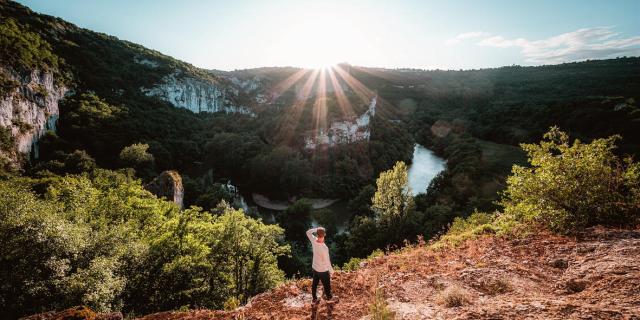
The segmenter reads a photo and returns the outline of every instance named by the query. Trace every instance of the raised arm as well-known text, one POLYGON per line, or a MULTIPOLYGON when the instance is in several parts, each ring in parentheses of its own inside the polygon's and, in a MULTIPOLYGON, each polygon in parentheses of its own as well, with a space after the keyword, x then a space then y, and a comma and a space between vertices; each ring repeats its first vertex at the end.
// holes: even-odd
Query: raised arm
POLYGON ((317 228, 312 228, 306 231, 307 238, 312 242, 316 240, 315 235, 314 237, 313 233, 316 232, 317 228))

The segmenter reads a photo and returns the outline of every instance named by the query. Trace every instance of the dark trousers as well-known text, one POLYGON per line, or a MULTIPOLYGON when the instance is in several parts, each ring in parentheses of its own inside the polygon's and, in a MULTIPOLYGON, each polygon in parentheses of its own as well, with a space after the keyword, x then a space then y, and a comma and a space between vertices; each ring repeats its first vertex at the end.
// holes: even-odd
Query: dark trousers
POLYGON ((330 280, 330 275, 329 271, 323 272, 317 272, 313 269, 312 292, 312 296, 313 300, 317 300, 317 294, 316 294, 319 281, 323 282, 322 283, 324 292, 327 299, 332 299, 330 280))

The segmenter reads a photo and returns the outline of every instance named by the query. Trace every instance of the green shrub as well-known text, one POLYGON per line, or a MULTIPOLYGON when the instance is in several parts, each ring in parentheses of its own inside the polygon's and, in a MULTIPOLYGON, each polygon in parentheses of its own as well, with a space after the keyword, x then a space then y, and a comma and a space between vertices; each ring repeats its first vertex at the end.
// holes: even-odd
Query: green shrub
POLYGON ((184 305, 220 308, 232 297, 241 300, 273 287, 284 280, 284 274, 277 266, 277 258, 288 253, 289 247, 281 243, 283 230, 276 225, 267 225, 229 207, 218 216, 194 207, 180 212, 174 203, 159 199, 143 189, 141 182, 124 173, 96 169, 82 175, 48 176, 40 180, 20 179, 0 180, 0 283, 0 305, 6 318, 18 318, 23 315, 78 305, 86 305, 97 311, 120 310, 130 313, 144 313, 177 308, 184 305))
POLYGON ((14 138, 11 132, 11 128, 3 127, 5 126, 0 126, 0 150, 3 151, 7 152, 11 151, 14 147, 14 138))
POLYGON ((9 93, 20 85, 21 84, 17 81, 10 79, 4 72, 0 71, 0 98, 2 98, 9 94, 9 93))
POLYGON ((343 265, 342 270, 347 272, 352 271, 358 270, 360 268, 360 264, 364 261, 364 259, 355 257, 353 257, 343 265))
POLYGON ((494 220, 494 216, 491 214, 476 211, 466 218, 456 217, 445 235, 443 235, 435 245, 436 248, 442 246, 451 245, 456 246, 469 239, 475 238, 479 235, 496 233, 496 228, 493 224, 494 220))
POLYGON ((629 158, 622 160, 614 154, 615 142, 621 138, 617 136, 594 140, 590 143, 583 143, 577 139, 570 145, 568 135, 554 126, 539 144, 523 144, 522 148, 527 152, 531 167, 514 166, 512 174, 507 180, 507 188, 504 192, 500 203, 504 208, 500 223, 502 228, 511 228, 520 223, 527 224, 540 223, 554 231, 562 233, 572 233, 594 225, 633 225, 638 223, 640 215, 640 163, 634 162, 629 158))
POLYGON ((53 53, 49 43, 41 38, 38 34, 28 31, 13 19, 6 19, 0 25, 0 56, 5 65, 13 66, 25 70, 38 69, 57 72, 58 68, 61 63, 59 58, 53 53))
POLYGON ((384 296, 383 290, 379 288, 375 290, 374 300, 369 308, 371 317, 372 320, 390 320, 395 319, 395 315, 393 311, 389 310, 388 305, 384 296))
POLYGON ((12 119, 12 124, 18 128, 20 132, 20 133, 25 134, 29 132, 33 129, 33 126, 30 124, 25 122, 20 119, 12 119))
POLYGON ((233 310, 239 307, 240 305, 240 301, 238 298, 234 297, 229 297, 224 303, 224 307, 223 305, 224 310, 233 310))

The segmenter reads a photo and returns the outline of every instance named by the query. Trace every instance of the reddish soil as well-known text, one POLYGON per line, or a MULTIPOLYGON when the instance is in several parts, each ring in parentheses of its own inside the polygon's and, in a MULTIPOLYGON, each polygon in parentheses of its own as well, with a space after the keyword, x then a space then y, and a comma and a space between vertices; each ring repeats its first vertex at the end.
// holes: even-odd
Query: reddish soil
POLYGON ((332 307, 324 302, 315 310, 310 303, 310 280, 306 279, 291 282, 255 297, 245 306, 233 311, 194 310, 187 312, 169 312, 147 315, 143 320, 201 319, 370 319, 370 308, 376 288, 384 293, 389 309, 395 312, 396 319, 640 319, 640 230, 590 229, 580 239, 544 233, 518 240, 510 240, 488 236, 469 241, 456 248, 434 250, 426 246, 407 248, 399 252, 371 260, 354 272, 335 272, 332 279, 335 294, 340 297, 339 303, 332 307), (444 293, 457 290, 460 305, 456 307, 456 296, 444 293))

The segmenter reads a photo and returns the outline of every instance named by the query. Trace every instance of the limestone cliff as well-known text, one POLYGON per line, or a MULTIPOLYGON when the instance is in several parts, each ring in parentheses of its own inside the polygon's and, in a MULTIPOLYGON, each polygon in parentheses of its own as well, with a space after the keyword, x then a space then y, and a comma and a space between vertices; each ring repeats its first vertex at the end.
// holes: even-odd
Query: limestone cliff
POLYGON ((328 130, 322 130, 308 134, 305 138, 305 149, 315 149, 319 146, 334 146, 338 144, 343 144, 361 141, 368 141, 370 137, 370 129, 369 125, 371 120, 375 115, 377 101, 377 97, 374 96, 372 99, 366 112, 356 118, 348 119, 341 121, 331 123, 331 124, 328 130))
POLYGON ((0 127, 4 142, 0 149, 0 163, 18 168, 31 152, 34 158, 38 158, 37 141, 48 130, 54 130, 59 114, 58 103, 67 91, 67 87, 57 84, 52 73, 33 70, 24 74, 18 73, 7 67, 0 66, 0 77, 3 83, 3 89, 0 93, 0 127))
POLYGON ((254 114, 248 107, 240 105, 233 100, 238 95, 238 91, 226 86, 205 79, 183 74, 185 73, 179 70, 164 77, 160 83, 151 88, 142 88, 142 91, 149 96, 155 96, 172 104, 176 107, 188 109, 196 113, 203 112, 214 112, 237 113, 252 115, 254 114))

